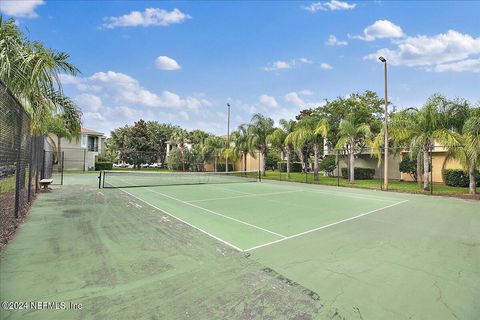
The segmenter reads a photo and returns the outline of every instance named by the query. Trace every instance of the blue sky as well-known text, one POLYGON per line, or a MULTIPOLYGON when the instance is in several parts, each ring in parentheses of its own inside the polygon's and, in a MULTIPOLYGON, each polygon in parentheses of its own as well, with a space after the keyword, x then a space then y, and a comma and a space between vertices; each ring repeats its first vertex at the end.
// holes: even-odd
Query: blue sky
POLYGON ((250 1, 220 2, 150 2, 132 1, 78 2, 33 0, 29 1, 3 1, 0 5, 2 15, 14 18, 30 39, 36 39, 57 50, 69 53, 72 61, 82 71, 77 77, 63 76, 64 90, 82 108, 84 126, 107 133, 112 129, 142 118, 181 125, 188 129, 198 128, 217 134, 226 134, 226 102, 232 105, 231 128, 247 122, 253 113, 260 112, 275 119, 294 117, 300 109, 320 105, 324 100, 372 89, 383 97, 383 66, 377 59, 381 53, 389 61, 389 99, 399 108, 422 105, 431 94, 438 92, 451 97, 463 97, 476 104, 480 99, 480 31, 478 17, 480 2, 393 2, 381 1, 259 2, 250 1))

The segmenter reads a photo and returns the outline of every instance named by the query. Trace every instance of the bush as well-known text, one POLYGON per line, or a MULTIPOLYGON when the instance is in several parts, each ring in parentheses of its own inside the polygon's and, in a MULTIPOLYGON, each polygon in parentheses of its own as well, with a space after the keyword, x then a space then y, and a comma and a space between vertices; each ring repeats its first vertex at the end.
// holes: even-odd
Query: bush
MULTIPOLYGON (((300 162, 290 162, 290 172, 302 172, 302 163, 300 162)), ((278 168, 280 172, 287 172, 287 162, 285 161, 281 161, 277 163, 278 168)))
POLYGON ((275 151, 267 153, 265 160, 265 165, 267 169, 276 170, 278 167, 278 162, 282 161, 281 160, 281 156, 280 158, 279 152, 273 152, 275 151))
MULTIPOLYGON (((355 168, 354 169, 354 178, 357 180, 372 180, 375 174, 375 169, 369 168, 365 168, 357 167, 355 168)), ((342 177, 346 179, 348 178, 348 168, 343 168, 341 169, 342 177)))
POLYGON ((408 155, 405 155, 401 161, 399 165, 399 170, 400 172, 409 174, 414 181, 417 181, 417 159, 415 158, 411 159, 408 155))
POLYGON ((332 155, 327 155, 320 161, 319 166, 319 170, 322 171, 323 171, 328 174, 326 175, 331 175, 334 171, 336 168, 336 157, 332 155))
POLYGON ((111 162, 95 162, 95 169, 96 171, 101 170, 112 170, 113 167, 113 163, 111 162))
MULTIPOLYGON (((444 171, 445 183, 447 186, 460 187, 468 187, 469 185, 469 177, 468 173, 460 169, 447 169, 445 170, 444 171)), ((477 187, 480 187, 480 174, 477 170, 475 173, 476 179, 477 184, 476 182, 477 187)))
MULTIPOLYGON (((220 172, 225 172, 225 169, 226 167, 224 162, 220 163, 217 163, 217 171, 220 172)), ((228 165, 228 169, 229 173, 230 171, 234 171, 234 167, 232 163, 229 163, 228 165)))

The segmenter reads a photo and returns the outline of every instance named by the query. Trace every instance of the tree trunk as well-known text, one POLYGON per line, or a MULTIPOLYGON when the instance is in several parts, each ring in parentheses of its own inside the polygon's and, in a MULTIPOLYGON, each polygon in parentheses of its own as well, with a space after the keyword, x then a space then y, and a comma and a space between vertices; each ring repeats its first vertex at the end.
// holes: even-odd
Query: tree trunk
POLYGON ((243 156, 244 160, 244 172, 248 171, 247 170, 247 157, 248 153, 244 152, 243 156))
POLYGON ((424 191, 430 190, 429 189, 429 154, 428 150, 424 150, 423 153, 423 165, 424 169, 423 176, 423 187, 424 191))
POLYGON ((445 183, 445 177, 444 173, 446 166, 447 163, 450 157, 450 155, 451 154, 447 153, 442 164, 441 172, 442 182, 445 183))
POLYGON ((317 181, 318 181, 319 176, 318 172, 319 156, 319 146, 316 142, 316 144, 314 144, 314 180, 317 181))
POLYGON ((353 184, 355 182, 354 175, 354 160, 355 162, 354 155, 354 149, 353 145, 351 145, 349 157, 349 168, 350 172, 349 183, 353 184))
POLYGON ((214 172, 217 172, 217 158, 215 155, 214 160, 214 172))
POLYGON ((469 193, 472 194, 476 194, 476 181, 475 170, 475 166, 474 162, 472 162, 469 167, 469 193))
POLYGON ((262 168, 263 176, 266 176, 265 163, 266 154, 266 150, 262 150, 261 155, 262 155, 261 164, 262 168))
POLYGON ((291 179, 290 178, 290 148, 288 148, 286 149, 287 161, 287 166, 286 170, 287 174, 287 180, 291 179))
POLYGON ((416 175, 416 179, 418 186, 419 189, 423 188, 422 187, 422 156, 420 152, 417 155, 417 164, 416 175))

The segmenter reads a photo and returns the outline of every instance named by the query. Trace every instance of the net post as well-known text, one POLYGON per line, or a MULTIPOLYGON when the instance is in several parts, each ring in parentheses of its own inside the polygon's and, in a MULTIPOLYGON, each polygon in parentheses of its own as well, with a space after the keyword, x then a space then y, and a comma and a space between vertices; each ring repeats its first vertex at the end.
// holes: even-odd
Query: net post
POLYGON ((97 178, 98 180, 98 188, 101 189, 101 184, 102 178, 101 180, 102 174, 102 172, 99 172, 99 174, 97 178))
POLYGON ((103 172, 102 187, 103 188, 105 188, 104 184, 105 186, 105 171, 103 171, 100 173, 102 176, 102 172, 103 172))

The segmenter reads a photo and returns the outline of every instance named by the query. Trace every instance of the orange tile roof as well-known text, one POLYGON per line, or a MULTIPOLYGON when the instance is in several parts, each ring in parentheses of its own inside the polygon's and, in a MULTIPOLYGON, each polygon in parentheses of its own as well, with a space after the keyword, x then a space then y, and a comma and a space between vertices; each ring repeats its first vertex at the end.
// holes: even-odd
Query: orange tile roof
POLYGON ((94 135, 98 135, 102 136, 105 135, 101 132, 95 131, 91 129, 83 128, 81 129, 81 133, 91 134, 94 135))

